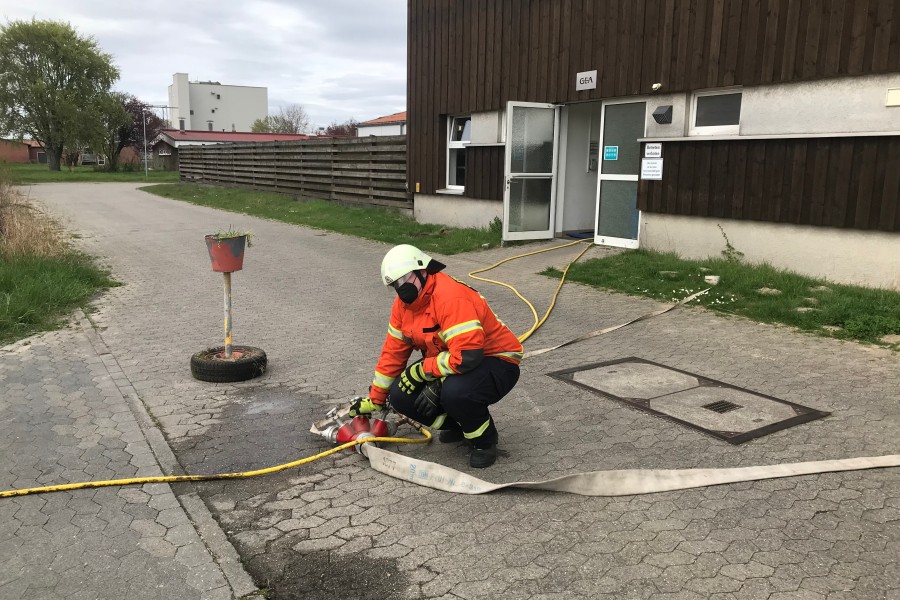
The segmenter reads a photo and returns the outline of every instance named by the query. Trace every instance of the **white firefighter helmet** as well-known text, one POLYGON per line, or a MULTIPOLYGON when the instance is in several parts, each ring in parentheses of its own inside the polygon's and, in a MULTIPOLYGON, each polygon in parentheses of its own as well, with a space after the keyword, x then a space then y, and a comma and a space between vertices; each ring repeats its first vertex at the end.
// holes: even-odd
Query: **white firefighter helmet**
POLYGON ((406 244, 396 246, 386 253, 381 265, 381 277, 384 285, 389 286, 410 272, 424 269, 430 274, 436 273, 445 268, 444 264, 435 260, 414 246, 406 244))

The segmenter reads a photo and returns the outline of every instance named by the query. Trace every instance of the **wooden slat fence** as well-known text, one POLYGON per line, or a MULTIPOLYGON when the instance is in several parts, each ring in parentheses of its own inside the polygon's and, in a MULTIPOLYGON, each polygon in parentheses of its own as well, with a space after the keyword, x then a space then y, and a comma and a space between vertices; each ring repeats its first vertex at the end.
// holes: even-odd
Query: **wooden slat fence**
POLYGON ((343 138, 253 143, 232 143, 181 147, 179 151, 179 166, 181 181, 222 185, 285 193, 297 197, 400 208, 412 208, 412 202, 406 186, 406 136, 372 136, 364 138, 343 138))

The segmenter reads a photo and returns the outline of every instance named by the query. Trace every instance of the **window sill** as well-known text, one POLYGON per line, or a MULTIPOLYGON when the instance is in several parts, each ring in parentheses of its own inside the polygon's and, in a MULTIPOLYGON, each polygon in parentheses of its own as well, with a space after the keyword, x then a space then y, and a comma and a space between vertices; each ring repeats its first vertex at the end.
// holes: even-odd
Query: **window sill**
POLYGON ((444 189, 439 189, 435 190, 435 194, 456 195, 464 195, 465 189, 444 189))
POLYGON ((751 140, 786 139, 836 138, 849 137, 863 137, 896 136, 900 135, 900 131, 860 131, 855 132, 811 133, 773 134, 741 135, 713 136, 706 135, 661 137, 657 136, 639 138, 637 142, 686 142, 751 140))

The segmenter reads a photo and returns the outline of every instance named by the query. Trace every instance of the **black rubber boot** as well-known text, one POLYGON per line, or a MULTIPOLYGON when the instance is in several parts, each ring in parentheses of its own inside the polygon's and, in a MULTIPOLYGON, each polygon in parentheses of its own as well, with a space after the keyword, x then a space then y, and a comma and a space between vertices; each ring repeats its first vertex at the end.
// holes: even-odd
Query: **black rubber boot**
POLYGON ((438 439, 442 443, 456 443, 464 440, 465 439, 463 431, 458 428, 447 428, 439 431, 438 439))
POLYGON ((494 443, 485 448, 474 448, 470 454, 469 459, 469 463, 472 468, 486 468, 492 465, 496 462, 497 454, 497 447, 496 443, 494 443))

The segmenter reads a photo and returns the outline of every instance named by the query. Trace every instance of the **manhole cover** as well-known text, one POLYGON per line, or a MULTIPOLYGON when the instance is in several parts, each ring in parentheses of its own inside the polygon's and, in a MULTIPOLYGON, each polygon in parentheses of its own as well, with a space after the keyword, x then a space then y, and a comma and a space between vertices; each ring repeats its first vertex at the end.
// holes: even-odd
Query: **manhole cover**
POLYGON ((733 444, 739 444, 790 427, 826 416, 831 414, 638 358, 630 357, 611 361, 591 364, 550 373, 550 376, 625 404, 709 434, 733 444))

